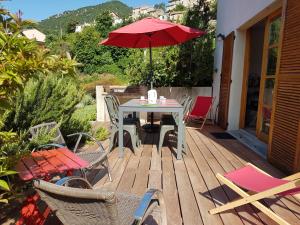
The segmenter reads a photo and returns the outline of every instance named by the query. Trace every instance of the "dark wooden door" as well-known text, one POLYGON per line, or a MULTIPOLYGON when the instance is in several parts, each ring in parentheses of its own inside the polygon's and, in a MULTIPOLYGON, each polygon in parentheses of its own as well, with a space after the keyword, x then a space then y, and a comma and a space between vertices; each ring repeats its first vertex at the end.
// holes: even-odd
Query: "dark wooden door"
POLYGON ((268 159, 275 165, 285 171, 291 173, 300 171, 300 37, 300 0, 287 0, 283 8, 284 21, 282 34, 281 54, 278 77, 275 90, 275 96, 274 100, 275 104, 274 111, 272 115, 271 128, 271 135, 269 145, 268 159))
POLYGON ((223 47, 222 68, 221 74, 220 89, 219 101, 218 112, 218 125, 224 129, 227 129, 228 123, 228 110, 229 104, 230 90, 231 82, 232 60, 233 55, 234 37, 234 32, 231 32, 224 40, 223 47))

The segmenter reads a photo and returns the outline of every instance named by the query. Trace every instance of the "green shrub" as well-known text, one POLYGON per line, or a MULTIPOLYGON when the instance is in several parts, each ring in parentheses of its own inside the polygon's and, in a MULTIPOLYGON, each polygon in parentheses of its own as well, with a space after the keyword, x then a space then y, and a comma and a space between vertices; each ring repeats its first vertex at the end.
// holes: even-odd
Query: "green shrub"
POLYGON ((87 105, 81 108, 77 108, 74 112, 71 117, 71 120, 75 120, 84 122, 95 121, 96 119, 96 104, 92 104, 94 105, 87 105))
POLYGON ((97 103, 96 102, 94 98, 89 94, 85 94, 87 95, 84 95, 80 103, 79 102, 79 106, 84 107, 89 105, 93 105, 97 103))
POLYGON ((49 144, 53 143, 53 139, 56 137, 57 133, 58 132, 56 132, 60 125, 58 123, 57 126, 50 130, 50 131, 46 128, 41 128, 36 136, 31 138, 27 146, 28 149, 31 150, 35 149, 43 145, 49 144))
POLYGON ((109 131, 105 128, 103 127, 98 128, 94 133, 93 131, 93 135, 97 140, 102 141, 106 140, 107 139, 109 135, 109 131))
POLYGON ((92 77, 88 76, 85 77, 87 78, 82 78, 82 86, 84 90, 94 96, 95 96, 95 89, 97 85, 104 85, 102 86, 109 85, 125 85, 129 83, 125 80, 127 79, 121 79, 120 77, 112 75, 113 74, 103 73, 105 74, 97 75, 93 75, 92 77))
POLYGON ((50 75, 48 76, 41 76, 36 80, 31 80, 25 85, 24 93, 17 95, 16 102, 14 109, 9 112, 6 117, 5 124, 6 130, 12 130, 18 133, 25 130, 26 131, 32 126, 42 123, 42 122, 61 121, 61 125, 64 136, 74 131, 88 131, 85 129, 89 126, 76 121, 72 121, 71 117, 76 108, 75 106, 82 100, 83 93, 78 84, 77 80, 59 75, 50 75))

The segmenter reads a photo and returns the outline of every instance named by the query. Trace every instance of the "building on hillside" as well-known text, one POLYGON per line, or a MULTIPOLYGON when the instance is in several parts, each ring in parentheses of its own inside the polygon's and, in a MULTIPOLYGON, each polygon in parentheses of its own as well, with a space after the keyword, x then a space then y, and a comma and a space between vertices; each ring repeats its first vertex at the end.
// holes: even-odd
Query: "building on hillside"
POLYGON ((135 20, 143 16, 150 16, 155 18, 159 18, 164 20, 168 19, 168 15, 163 11, 165 10, 159 9, 155 9, 154 7, 148 6, 141 6, 143 7, 138 7, 133 9, 132 13, 132 17, 134 21, 135 20))
MULTIPOLYGON (((75 31, 76 33, 81 32, 82 32, 82 30, 86 27, 95 26, 96 23, 94 19, 94 21, 90 23, 84 23, 76 26, 75 31)), ((115 25, 119 24, 123 22, 123 19, 118 16, 119 15, 113 12, 111 12, 110 15, 112 17, 113 21, 113 25, 115 25)))
POLYGON ((153 11, 154 9, 153 7, 149 6, 142 6, 140 7, 134 8, 132 11, 132 19, 135 20, 141 17, 141 16, 148 15, 149 11, 153 11))
POLYGON ((148 14, 149 15, 152 17, 157 18, 164 18, 165 14, 164 10, 160 9, 156 9, 152 7, 152 8, 149 9, 148 14))
POLYGON ((196 2, 197 4, 197 0, 169 0, 168 3, 167 7, 167 11, 169 12, 175 9, 177 5, 182 5, 187 8, 191 8, 196 2))
POLYGON ((38 30, 36 29, 27 29, 22 31, 22 35, 23 35, 29 39, 33 39, 37 41, 40 44, 44 44, 46 40, 46 35, 38 30))
POLYGON ((173 22, 181 22, 183 18, 185 12, 183 11, 170 11, 169 14, 169 20, 173 22))
POLYGON ((95 24, 95 22, 91 23, 85 23, 80 25, 76 25, 75 32, 76 33, 82 32, 82 31, 85 27, 89 27, 95 24))
POLYGON ((217 120, 219 125, 262 156, 267 158, 269 162, 286 172, 291 173, 300 171, 300 37, 300 0, 218 0, 217 13, 217 36, 215 56, 215 69, 213 87, 217 112, 217 120))
POLYGON ((113 19, 113 25, 115 25, 119 24, 123 22, 123 19, 119 17, 117 13, 111 12, 110 14, 113 19))

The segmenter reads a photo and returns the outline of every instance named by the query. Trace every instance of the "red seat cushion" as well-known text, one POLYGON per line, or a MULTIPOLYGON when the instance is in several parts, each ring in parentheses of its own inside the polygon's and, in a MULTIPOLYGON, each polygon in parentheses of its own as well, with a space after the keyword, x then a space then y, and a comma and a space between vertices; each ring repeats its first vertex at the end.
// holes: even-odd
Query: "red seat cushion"
MULTIPOLYGON (((249 165, 242 168, 228 173, 224 175, 225 177, 237 185, 247 190, 258 193, 284 184, 288 183, 289 181, 272 177, 265 174, 256 169, 253 166, 249 165)), ((280 193, 280 195, 294 194, 300 192, 300 187, 284 192, 280 193)))
POLYGON ((211 105, 212 105, 213 97, 205 96, 197 96, 197 98, 193 108, 189 116, 191 117, 198 118, 205 118, 210 109, 211 105))

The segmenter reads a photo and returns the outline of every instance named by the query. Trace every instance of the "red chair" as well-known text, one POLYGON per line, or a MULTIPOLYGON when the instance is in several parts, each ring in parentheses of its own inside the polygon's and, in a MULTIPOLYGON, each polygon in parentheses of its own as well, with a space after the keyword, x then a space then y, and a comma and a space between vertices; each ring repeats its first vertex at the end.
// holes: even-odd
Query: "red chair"
POLYGON ((207 119, 208 115, 211 111, 214 100, 214 97, 206 96, 197 96, 194 106, 190 113, 188 117, 188 121, 191 120, 201 120, 203 121, 201 126, 200 129, 202 129, 207 119))
POLYGON ((249 163, 247 165, 239 169, 232 171, 228 173, 223 176, 221 174, 217 174, 216 177, 227 186, 237 193, 241 198, 210 210, 209 213, 214 214, 220 213, 234 208, 248 204, 251 204, 259 210, 268 216, 276 222, 281 225, 288 225, 290 224, 259 201, 260 200, 271 197, 275 195, 283 196, 288 195, 292 195, 296 194, 300 192, 300 172, 284 178, 280 179, 273 177, 268 174, 260 169, 249 163))

